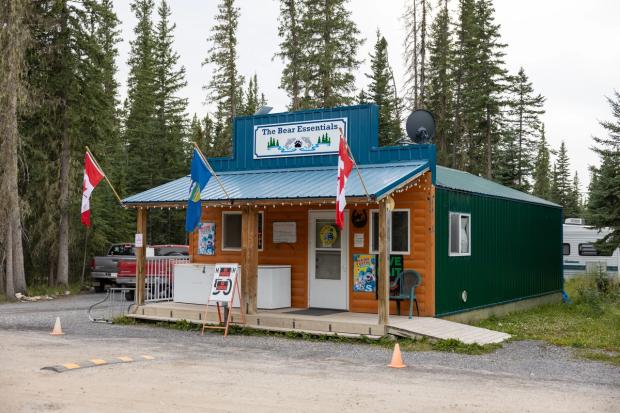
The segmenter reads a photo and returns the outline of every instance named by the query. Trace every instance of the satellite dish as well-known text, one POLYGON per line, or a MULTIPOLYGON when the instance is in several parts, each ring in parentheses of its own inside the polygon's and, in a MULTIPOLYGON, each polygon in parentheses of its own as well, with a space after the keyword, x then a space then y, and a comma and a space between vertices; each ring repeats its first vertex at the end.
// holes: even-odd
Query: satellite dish
POLYGON ((263 105, 254 113, 254 116, 260 115, 264 115, 269 113, 273 108, 274 107, 263 105))
POLYGON ((430 111, 419 109, 421 110, 416 110, 409 115, 406 122, 406 130, 409 137, 414 143, 421 144, 427 144, 431 142, 435 133, 435 119, 430 111))

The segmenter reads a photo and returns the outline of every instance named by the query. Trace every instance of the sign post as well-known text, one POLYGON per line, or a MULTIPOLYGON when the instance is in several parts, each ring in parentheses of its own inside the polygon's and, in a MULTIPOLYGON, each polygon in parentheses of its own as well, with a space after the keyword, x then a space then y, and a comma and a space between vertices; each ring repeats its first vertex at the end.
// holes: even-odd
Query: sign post
POLYGON ((202 335, 206 329, 224 329, 224 336, 227 336, 229 326, 232 319, 232 311, 233 301, 237 296, 240 301, 240 308, 241 322, 245 324, 245 316, 243 299, 240 293, 239 280, 240 268, 238 264, 216 264, 215 271, 210 293, 205 308, 202 331, 202 335), (207 325, 208 319, 208 311, 210 303, 216 303, 219 324, 217 326, 207 325), (228 312, 223 319, 221 311, 221 304, 227 307, 228 312))

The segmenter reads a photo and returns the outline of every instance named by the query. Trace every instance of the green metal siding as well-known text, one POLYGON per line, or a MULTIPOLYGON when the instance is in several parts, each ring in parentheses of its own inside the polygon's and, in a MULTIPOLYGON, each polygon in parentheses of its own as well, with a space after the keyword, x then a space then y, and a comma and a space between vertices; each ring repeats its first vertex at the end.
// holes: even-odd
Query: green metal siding
POLYGON ((436 193, 436 315, 444 315, 545 294, 562 291, 562 210, 558 207, 522 202, 446 189, 438 187, 436 193), (471 256, 449 257, 449 212, 471 213, 471 256), (467 302, 461 299, 463 290, 467 291, 467 302))

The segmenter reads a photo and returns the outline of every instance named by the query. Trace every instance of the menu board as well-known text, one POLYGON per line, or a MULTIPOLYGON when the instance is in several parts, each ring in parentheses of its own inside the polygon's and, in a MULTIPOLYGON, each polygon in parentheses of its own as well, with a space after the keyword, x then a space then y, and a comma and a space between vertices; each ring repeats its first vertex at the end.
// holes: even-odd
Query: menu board
POLYGON ((296 222, 273 222, 273 243, 296 243, 296 222))

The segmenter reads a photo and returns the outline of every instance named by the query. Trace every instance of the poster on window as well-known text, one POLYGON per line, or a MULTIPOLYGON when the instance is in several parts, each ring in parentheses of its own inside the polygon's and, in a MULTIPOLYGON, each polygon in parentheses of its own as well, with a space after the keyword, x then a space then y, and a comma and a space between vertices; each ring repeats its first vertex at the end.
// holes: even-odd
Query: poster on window
POLYGON ((215 222, 203 222, 199 224, 198 231, 198 255, 215 255, 215 222))
POLYGON ((236 264, 215 264, 215 272, 208 301, 209 302, 226 302, 231 303, 233 298, 233 293, 239 270, 239 266, 236 264))
POLYGON ((377 287, 376 282, 377 279, 376 274, 376 259, 375 255, 367 254, 354 254, 353 257, 353 292, 375 292, 377 287))

